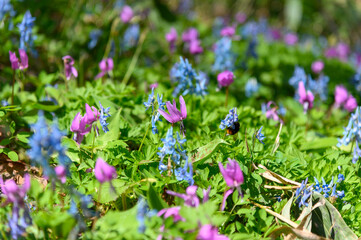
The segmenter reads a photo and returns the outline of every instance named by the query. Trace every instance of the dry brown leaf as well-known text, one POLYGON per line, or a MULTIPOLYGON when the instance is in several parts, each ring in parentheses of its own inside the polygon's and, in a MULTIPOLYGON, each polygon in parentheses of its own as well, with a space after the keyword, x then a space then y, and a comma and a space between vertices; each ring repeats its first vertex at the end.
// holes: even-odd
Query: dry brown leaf
POLYGON ((277 239, 281 234, 285 234, 286 236, 285 240, 286 239, 292 239, 296 237, 306 240, 328 240, 328 239, 317 235, 313 233, 306 230, 302 230, 285 226, 283 226, 279 228, 274 230, 270 235, 271 239, 277 239))
POLYGON ((266 170, 265 172, 261 173, 260 174, 260 175, 269 180, 282 184, 289 184, 297 186, 301 186, 301 183, 288 179, 267 169, 266 167, 260 164, 257 166, 256 167, 253 163, 253 167, 256 169, 260 168, 266 170))

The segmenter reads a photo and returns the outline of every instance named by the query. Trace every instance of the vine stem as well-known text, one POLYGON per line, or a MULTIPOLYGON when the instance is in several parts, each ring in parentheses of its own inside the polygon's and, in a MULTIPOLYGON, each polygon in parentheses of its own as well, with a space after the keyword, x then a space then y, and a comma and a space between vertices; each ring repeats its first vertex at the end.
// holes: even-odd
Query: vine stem
POLYGON ((139 151, 140 151, 143 145, 145 139, 151 126, 151 125, 150 123, 143 138, 140 146, 138 150, 139 151))
POLYGON ((227 107, 228 103, 228 96, 229 92, 229 88, 227 85, 226 90, 226 96, 225 103, 225 107, 227 107))
POLYGON ((122 81, 123 84, 126 85, 130 78, 133 72, 137 62, 142 49, 143 44, 145 40, 147 34, 149 30, 147 27, 142 33, 139 39, 138 45, 134 55, 132 59, 128 69, 122 81))

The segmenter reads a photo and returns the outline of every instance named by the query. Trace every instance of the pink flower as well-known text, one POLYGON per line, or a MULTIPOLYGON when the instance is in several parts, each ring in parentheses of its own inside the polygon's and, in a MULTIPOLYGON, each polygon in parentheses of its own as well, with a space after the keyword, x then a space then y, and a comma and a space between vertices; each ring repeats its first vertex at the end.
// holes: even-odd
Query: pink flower
POLYGON ((131 21, 130 20, 133 18, 133 11, 131 7, 129 6, 124 6, 120 14, 120 17, 123 22, 123 23, 127 23, 131 21))
POLYGON ((92 123, 98 120, 100 116, 100 114, 98 110, 93 106, 91 107, 86 103, 85 107, 86 109, 86 114, 84 115, 85 121, 88 125, 92 125, 92 123))
POLYGON ((349 46, 346 44, 342 42, 338 44, 337 43, 336 49, 338 54, 338 58, 342 61, 347 61, 347 60, 349 53, 350 49, 349 51, 349 46))
POLYGON ((172 43, 176 42, 177 38, 177 32, 175 28, 173 26, 170 30, 170 32, 165 35, 166 40, 170 43, 172 43))
POLYGON ((201 227, 197 236, 197 240, 229 240, 229 238, 227 236, 218 234, 218 230, 217 227, 215 227, 209 224, 206 224, 201 227))
POLYGON ((66 168, 64 166, 60 165, 59 165, 54 168, 56 169, 54 169, 56 174, 58 178, 61 182, 62 183, 64 184, 66 181, 66 168))
POLYGON ((187 111, 185 102, 182 96, 179 97, 180 107, 180 111, 177 109, 175 100, 173 100, 173 106, 168 100, 166 103, 167 108, 169 112, 169 114, 162 110, 163 109, 158 109, 158 111, 167 121, 171 123, 175 123, 184 120, 187 116, 187 111))
POLYGON ((193 40, 197 40, 198 38, 198 31, 194 28, 190 28, 188 29, 184 32, 183 32, 182 36, 182 40, 185 42, 191 42, 193 40))
POLYGON ((221 31, 221 36, 232 37, 235 33, 235 27, 231 26, 226 26, 228 27, 224 27, 221 31))
POLYGON ((180 207, 178 206, 176 207, 168 208, 160 210, 157 215, 158 216, 162 216, 163 214, 164 219, 165 219, 169 217, 173 217, 173 221, 175 222, 180 221, 185 221, 185 219, 180 215, 179 210, 180 212, 180 207))
POLYGON ((118 177, 117 176, 116 169, 112 166, 106 163, 102 158, 98 158, 96 163, 95 166, 94 171, 96 179, 101 183, 108 182, 109 182, 113 179, 118 177))
POLYGON ((353 112, 357 107, 358 105, 356 99, 351 95, 350 95, 347 100, 345 104, 344 103, 344 108, 349 112, 353 112))
POLYGON ((219 168, 226 182, 226 184, 231 188, 225 192, 224 195, 221 207, 222 212, 223 211, 225 207, 226 201, 229 195, 233 193, 235 187, 238 191, 239 195, 242 195, 240 185, 244 183, 244 179, 242 171, 237 161, 229 158, 228 159, 226 170, 223 166, 221 162, 219 162, 219 168))
POLYGON ((305 112, 307 112, 307 110, 312 108, 313 106, 314 96, 311 91, 308 90, 307 93, 304 84, 301 80, 299 83, 298 91, 299 97, 299 102, 303 105, 304 111, 305 112))
POLYGON ((67 80, 70 80, 71 76, 77 77, 78 76, 78 72, 77 71, 73 65, 74 65, 74 60, 71 56, 67 55, 62 58, 64 62, 65 74, 67 80))
POLYGON ((324 67, 324 63, 322 61, 318 60, 318 61, 313 62, 311 66, 312 71, 317 74, 321 73, 324 67))
POLYGON ((233 83, 234 81, 234 76, 233 72, 226 70, 226 71, 219 73, 217 77, 217 80, 220 86, 225 87, 226 87, 233 83))
POLYGON ((276 40, 276 41, 281 39, 282 35, 281 36, 281 31, 277 28, 271 28, 270 33, 269 33, 272 40, 276 40))
POLYGON ((188 186, 186 190, 186 194, 177 193, 172 191, 166 190, 167 194, 178 197, 184 199, 184 204, 188 206, 195 207, 196 207, 199 205, 200 201, 196 193, 198 187, 196 186, 188 186))
POLYGON ((86 118, 81 115, 79 111, 74 118, 71 125, 70 130, 70 131, 74 133, 74 140, 80 145, 83 139, 85 134, 89 133, 91 129, 91 126, 87 127, 86 126, 86 118))
POLYGON ((149 87, 151 89, 153 89, 154 87, 154 89, 158 87, 159 84, 157 83, 152 83, 154 84, 150 84, 149 87))
POLYGON ((335 92, 335 102, 337 107, 341 106, 343 104, 347 101, 348 97, 348 93, 346 88, 340 85, 338 85, 337 87, 336 85, 335 92))
POLYGON ((292 33, 287 33, 284 37, 284 41, 286 44, 292 46, 290 45, 295 45, 298 41, 298 36, 296 34, 292 33))
POLYGON ((338 56, 337 49, 335 47, 331 47, 325 50, 325 57, 328 58, 335 58, 338 56))
POLYGON ((20 63, 17 57, 15 51, 14 53, 10 51, 9 52, 10 60, 12 69, 14 70, 18 69, 23 70, 28 68, 28 57, 24 49, 19 49, 20 61, 21 59, 20 63))
POLYGON ((247 18, 247 15, 245 14, 246 13, 238 12, 235 17, 236 21, 241 24, 245 22, 247 18))
POLYGON ((189 46, 189 50, 191 54, 196 55, 194 54, 199 54, 203 52, 203 49, 200 44, 200 40, 196 39, 191 41, 190 40, 189 46))
POLYGON ((113 59, 111 58, 106 58, 108 59, 103 59, 99 64, 99 69, 100 67, 101 71, 98 75, 96 75, 95 79, 98 79, 103 77, 104 75, 113 70, 114 66, 113 59))
POLYGON ((14 180, 10 179, 5 181, 5 184, 2 177, 0 177, 0 185, 2 193, 7 197, 7 203, 13 203, 22 204, 24 203, 24 199, 28 190, 30 189, 30 178, 29 174, 25 174, 24 179, 24 183, 22 187, 20 187, 16 184, 14 180))

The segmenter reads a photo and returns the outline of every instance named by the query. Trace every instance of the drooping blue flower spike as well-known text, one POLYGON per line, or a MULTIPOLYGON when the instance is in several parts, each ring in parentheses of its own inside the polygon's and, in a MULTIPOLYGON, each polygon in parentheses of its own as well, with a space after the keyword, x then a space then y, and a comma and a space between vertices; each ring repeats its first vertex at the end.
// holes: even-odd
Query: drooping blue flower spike
POLYGON ((100 102, 99 101, 100 107, 100 115, 99 120, 103 130, 105 133, 109 131, 108 127, 106 127, 110 124, 106 122, 107 118, 108 118, 112 115, 109 114, 110 107, 106 108, 106 109, 102 106, 100 102))
POLYGON ((264 134, 261 133, 263 126, 261 126, 261 128, 257 131, 255 135, 256 135, 256 137, 259 141, 260 143, 264 144, 263 139, 264 141, 265 137, 264 134))

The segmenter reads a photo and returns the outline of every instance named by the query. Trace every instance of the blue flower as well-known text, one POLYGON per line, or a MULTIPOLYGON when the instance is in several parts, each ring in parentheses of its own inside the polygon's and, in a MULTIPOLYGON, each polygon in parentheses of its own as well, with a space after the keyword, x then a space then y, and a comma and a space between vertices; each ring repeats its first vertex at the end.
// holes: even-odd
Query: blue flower
POLYGON ((195 94, 201 96, 203 96, 208 93, 206 92, 208 81, 207 75, 202 72, 198 74, 192 67, 187 58, 184 60, 181 56, 180 61, 174 64, 170 71, 170 77, 172 82, 177 84, 172 95, 176 96, 180 94, 184 95, 191 94, 195 94))
POLYGON ((220 127, 223 131, 226 128, 230 128, 235 129, 235 123, 238 122, 238 116, 236 112, 237 109, 235 108, 229 110, 229 113, 224 120, 221 121, 220 127))
POLYGON ((232 45, 232 41, 231 39, 227 37, 222 37, 215 45, 215 50, 214 48, 215 57, 215 61, 212 67, 213 71, 217 71, 221 72, 226 70, 233 71, 234 69, 235 61, 236 57, 232 50, 231 49, 232 45))
POLYGON ((252 79, 249 79, 245 86, 245 92, 247 97, 251 97, 253 94, 258 92, 260 85, 255 78, 250 78, 252 79))
POLYGON ((154 94, 154 88, 152 88, 152 92, 150 93, 148 97, 148 101, 143 103, 145 106, 147 111, 150 108, 148 107, 152 107, 152 113, 154 110, 155 99, 154 94))
POLYGON ((327 184, 322 176, 322 187, 324 195, 324 197, 327 197, 325 198, 329 197, 329 193, 331 190, 332 185, 333 187, 333 176, 331 181, 330 184, 327 184))
POLYGON ((29 213, 29 209, 25 206, 23 209, 22 214, 19 213, 21 213, 19 208, 15 206, 13 206, 13 210, 11 216, 10 215, 6 216, 8 217, 8 227, 9 225, 11 235, 13 239, 17 239, 22 236, 22 234, 26 232, 26 228, 30 226, 32 224, 32 220, 29 213))
POLYGON ((109 131, 108 127, 106 127, 110 124, 106 122, 107 118, 108 118, 112 115, 109 114, 110 107, 106 108, 106 109, 102 106, 100 102, 99 101, 101 113, 100 114, 99 120, 103 130, 105 133, 109 131))
POLYGON ((32 29, 34 25, 35 17, 32 17, 30 11, 27 11, 24 16, 22 21, 18 26, 20 33, 20 49, 22 49, 26 50, 26 48, 27 46, 31 48, 33 47, 33 41, 35 38, 32 33, 32 29))
POLYGON ((12 18, 14 17, 16 13, 13 8, 12 3, 11 5, 10 0, 0 0, 0 21, 3 21, 4 18, 8 13, 10 17, 8 21, 9 22, 9 26, 8 28, 10 31, 13 27, 12 18))
POLYGON ((316 182, 315 187, 315 191, 319 193, 323 192, 322 191, 322 188, 321 188, 318 180, 315 176, 314 178, 315 182, 316 182))
POLYGON ((89 35, 90 41, 88 44, 88 48, 91 49, 92 49, 96 46, 101 35, 102 35, 102 31, 98 29, 95 29, 91 31, 89 35))
POLYGON ((298 66, 296 66, 294 72, 293 76, 289 79, 289 83, 294 89, 298 89, 298 86, 299 82, 304 82, 302 83, 306 84, 307 78, 307 76, 304 69, 298 66))
POLYGON ((138 230, 140 233, 144 233, 146 228, 145 223, 146 218, 149 218, 157 214, 157 211, 155 210, 150 210, 147 202, 144 198, 140 197, 138 201, 137 208, 137 212, 136 217, 138 221, 139 225, 138 230))
POLYGON ((138 42, 140 30, 140 28, 138 24, 133 24, 129 26, 124 33, 122 44, 123 49, 126 50, 136 46, 138 42))
POLYGON ((344 175, 340 173, 339 175, 338 173, 338 178, 337 183, 339 183, 345 180, 345 179, 344 175))
POLYGON ((194 184, 193 175, 193 169, 192 164, 188 161, 188 157, 187 156, 184 167, 180 167, 175 170, 175 175, 177 180, 180 181, 184 180, 188 181, 189 185, 193 185, 194 184))
POLYGON ((263 139, 264 141, 265 137, 264 134, 261 133, 263 126, 261 126, 261 128, 257 131, 256 136, 256 137, 259 141, 260 143, 264 144, 263 139))
POLYGON ((249 42, 246 53, 246 56, 247 58, 252 57, 256 59, 258 58, 258 56, 256 52, 256 48, 258 43, 257 44, 257 40, 256 37, 253 37, 249 42))

